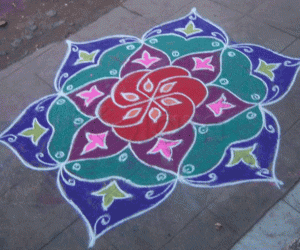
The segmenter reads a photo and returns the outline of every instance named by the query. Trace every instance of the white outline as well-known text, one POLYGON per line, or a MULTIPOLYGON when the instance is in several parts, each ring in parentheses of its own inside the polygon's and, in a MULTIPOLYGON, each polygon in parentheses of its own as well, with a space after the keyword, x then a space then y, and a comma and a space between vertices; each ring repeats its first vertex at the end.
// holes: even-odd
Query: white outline
POLYGON ((120 93, 124 99, 130 102, 134 102, 139 100, 140 98, 137 94, 129 92, 124 93, 126 92, 122 92, 120 93), (126 97, 128 96, 130 95, 134 96, 134 99, 130 99, 126 97))
MULTIPOLYGON (((168 24, 173 23, 179 20, 183 20, 188 17, 189 17, 190 20, 195 20, 197 16, 206 22, 210 24, 215 27, 215 28, 220 30, 223 34, 216 32, 212 32, 211 35, 214 36, 215 39, 217 39, 223 43, 223 44, 228 45, 229 40, 227 35, 225 31, 220 27, 209 20, 203 17, 198 13, 196 8, 195 7, 191 9, 191 11, 185 16, 180 18, 165 22, 154 27, 143 35, 141 40, 144 41, 150 38, 151 34, 152 33, 156 32, 157 34, 161 34, 162 30, 158 28, 168 24), (225 41, 225 42, 219 38, 215 37, 217 36, 218 33, 225 41), (195 15, 195 17, 192 16, 195 15)), ((201 38, 203 38, 207 37, 212 38, 208 36, 201 36, 201 38)), ((185 40, 189 40, 187 38, 182 36, 185 40)), ((172 35, 177 35, 174 33, 172 33, 172 35)))
MULTIPOLYGON (((57 177, 57 186, 60 192, 65 199, 80 215, 83 219, 85 223, 88 230, 89 240, 89 248, 93 247, 95 243, 96 239, 97 239, 111 229, 116 227, 124 222, 143 214, 155 208, 159 205, 170 196, 173 192, 177 185, 177 179, 173 180, 171 184, 165 189, 168 189, 171 185, 172 184, 173 185, 172 189, 169 192, 164 198, 156 203, 152 206, 147 209, 142 210, 137 213, 118 222, 113 225, 109 226, 99 234, 95 236, 95 228, 92 228, 89 222, 78 206, 71 200, 68 198, 60 183, 60 176, 62 176, 62 169, 59 170, 57 177)), ((102 218, 101 216, 99 219, 102 218)))
POLYGON ((130 110, 121 118, 124 120, 131 119, 137 117, 140 113, 142 109, 143 108, 134 108, 130 110), (137 113, 132 116, 130 116, 130 113, 134 111, 137 111, 137 113))
POLYGON ((163 99, 162 98, 161 102, 163 105, 168 106, 172 106, 177 105, 183 103, 174 98, 170 97, 167 97, 163 99), (167 99, 171 100, 175 103, 171 104, 166 103, 166 99, 167 99))
MULTIPOLYGON (((267 50, 278 56, 283 57, 287 60, 283 63, 285 67, 286 66, 293 66, 295 65, 290 65, 288 64, 292 62, 287 59, 294 60, 300 60, 295 58, 294 58, 284 55, 281 54, 277 52, 261 46, 256 44, 252 44, 246 43, 244 44, 236 44, 229 46, 232 48, 236 47, 240 47, 242 48, 246 47, 246 49, 244 49, 242 53, 245 54, 244 52, 248 53, 252 53, 253 51, 253 49, 249 47, 249 50, 247 50, 247 46, 252 46, 258 47, 262 49, 267 50)), ((293 78, 290 83, 288 88, 286 90, 279 98, 275 100, 270 102, 270 101, 272 98, 266 103, 262 103, 267 99, 268 93, 268 86, 267 88, 267 92, 266 97, 262 100, 260 105, 264 107, 265 106, 271 105, 278 102, 284 98, 290 91, 294 84, 297 76, 300 69, 300 61, 294 66, 297 66, 298 64, 298 69, 296 70, 293 78)), ((250 69, 252 72, 252 65, 251 63, 251 69, 250 69)), ((245 56, 250 60, 247 55, 245 56)), ((259 80, 261 80, 265 83, 262 79, 259 80)), ((273 90, 274 87, 272 89, 274 92, 275 90, 273 90)))
MULTIPOLYGON (((40 167, 38 168, 33 166, 24 160, 21 156, 17 150, 5 141, 4 140, 0 140, 0 144, 1 143, 7 147, 18 157, 22 164, 26 166, 27 168, 38 171, 49 171, 54 170, 60 168, 61 164, 56 160, 52 158, 49 152, 49 141, 47 144, 47 148, 49 155, 52 159, 52 160, 56 162, 56 166, 53 167, 54 164, 46 163, 52 167, 40 167)), ((56 94, 52 94, 50 95, 42 97, 45 99, 41 99, 37 100, 29 105, 26 109, 22 111, 18 117, 10 124, 10 126, 0 133, 0 139, 7 137, 13 137, 8 139, 9 142, 13 142, 17 140, 17 136, 12 134, 9 134, 4 136, 16 123, 18 121, 23 117, 30 107, 37 105, 38 107, 38 103, 42 101, 44 102, 52 97, 56 97, 58 95, 56 94)), ((48 119, 48 115, 47 116, 46 114, 46 119, 49 124, 50 127, 54 130, 53 126, 49 123, 48 119)), ((49 113, 50 107, 47 112, 47 114, 49 113)), ((53 103, 56 100, 54 99, 53 103)), ((39 156, 41 156, 40 154, 39 152, 39 156)))
MULTIPOLYGON (((92 80, 81 86, 74 88, 71 89, 73 90, 66 93, 63 91, 64 87, 64 85, 61 89, 56 85, 60 84, 60 81, 62 77, 68 78, 69 76, 67 72, 63 73, 59 79, 59 74, 60 74, 63 67, 67 61, 71 52, 72 48, 72 46, 76 46, 76 44, 85 44, 95 42, 100 42, 100 41, 109 39, 114 38, 120 38, 122 37, 134 39, 136 40, 127 43, 140 42, 142 41, 138 38, 125 35, 114 35, 116 36, 111 36, 108 38, 106 37, 101 39, 93 40, 86 42, 78 42, 74 43, 69 40, 65 40, 68 45, 68 47, 65 58, 57 72, 54 82, 55 84, 55 90, 59 93, 61 92, 67 94, 73 93, 75 91, 79 88, 81 88, 93 82, 98 81, 96 80, 92 80)), ((83 68, 74 74, 68 79, 66 81, 64 84, 71 79, 75 77, 80 73, 88 69, 94 68, 98 67, 102 57, 110 51, 119 47, 123 46, 126 42, 122 43, 121 40, 123 39, 120 39, 120 44, 112 47, 103 51, 103 52, 100 56, 97 63, 83 68)), ((109 79, 109 77, 105 77, 101 79, 109 79)), ((115 79, 117 77, 111 77, 115 79)), ((141 45, 142 47, 142 42, 141 45)))
POLYGON ((162 86, 161 87, 159 91, 161 93, 168 93, 172 90, 174 86, 177 82, 176 81, 174 82, 168 83, 162 86), (168 88, 170 89, 164 90, 164 89, 167 85, 167 89, 168 88), (171 88, 169 88, 169 85, 171 85, 171 88))
MULTIPOLYGON (((151 93, 153 90, 154 86, 151 80, 148 78, 146 82, 143 84, 143 88, 146 92, 151 93), (147 89, 146 85, 150 85, 150 89, 147 89)), ((137 86, 139 86, 138 84, 137 86)), ((138 88, 137 89, 138 91, 138 88)))
POLYGON ((153 122, 156 123, 157 123, 158 119, 161 117, 161 113, 162 113, 158 108, 154 107, 152 107, 148 113, 148 115, 153 122), (153 112, 156 112, 154 111, 158 111, 158 116, 155 118, 152 117, 153 112))
MULTIPOLYGON (((276 162, 279 150, 280 138, 281 138, 280 127, 278 122, 276 118, 270 111, 265 109, 259 105, 260 111, 261 109, 263 119, 263 123, 261 128, 258 132, 257 134, 250 138, 242 140, 239 140, 229 144, 224 150, 224 152, 223 156, 216 165, 209 170, 208 170, 203 173, 197 175, 185 177, 179 175, 179 180, 183 183, 196 187, 213 188, 219 187, 230 186, 243 183, 258 182, 271 182, 275 183, 278 188, 280 189, 280 185, 283 185, 284 183, 276 177, 276 172, 275 170, 276 166, 276 162), (201 184, 193 184, 189 182, 189 178, 194 178, 198 177, 203 176, 210 172, 213 172, 216 168, 223 160, 225 156, 225 153, 229 147, 236 143, 241 143, 249 141, 257 137, 265 127, 270 133, 274 133, 275 131, 274 127, 266 124, 266 121, 264 113, 268 113, 273 119, 275 122, 277 126, 278 137, 277 141, 277 145, 275 151, 274 157, 272 163, 272 178, 266 177, 266 179, 252 179, 237 181, 226 183, 224 183, 212 186, 209 186, 201 184)), ((180 164, 181 167, 178 169, 181 169, 183 160, 180 164)), ((258 174, 256 175, 263 176, 265 175, 258 174)), ((192 146, 188 152, 187 153, 191 150, 192 146)), ((196 131, 196 128, 193 129, 196 131)), ((260 168, 259 171, 261 170, 260 168)))
MULTIPOLYGON (((184 179, 184 177, 189 178, 194 178, 199 176, 204 175, 215 169, 222 161, 225 156, 225 153, 229 147, 236 143, 246 142, 255 138, 260 134, 263 129, 265 125, 265 119, 263 114, 262 113, 262 107, 259 105, 255 106, 250 107, 242 112, 243 113, 239 113, 239 115, 246 115, 249 109, 253 109, 257 107, 258 107, 261 112, 262 118, 262 125, 258 132, 253 136, 253 137, 242 140, 235 141, 229 144, 224 150, 223 156, 215 166, 204 172, 200 174, 191 176, 183 176, 184 179)), ((203 124, 199 124, 192 122, 192 125, 194 125, 195 139, 192 146, 190 148, 188 152, 189 153, 194 146, 195 142, 196 142, 197 128, 195 128, 195 125, 200 127, 204 125, 203 124)), ((209 126, 218 126, 228 122, 237 117, 237 115, 232 118, 223 122, 216 124, 211 124, 213 125, 206 124, 207 128, 209 126)), ((180 168, 182 168, 182 166, 183 160, 180 164, 180 168)))

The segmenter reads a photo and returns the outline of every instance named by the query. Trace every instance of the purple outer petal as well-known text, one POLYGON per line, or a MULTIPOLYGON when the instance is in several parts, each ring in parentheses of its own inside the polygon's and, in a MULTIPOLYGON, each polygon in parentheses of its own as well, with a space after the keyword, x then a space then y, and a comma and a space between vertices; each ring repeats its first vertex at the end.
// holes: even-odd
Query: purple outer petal
POLYGON ((55 83, 55 87, 58 92, 67 80, 69 78, 77 72, 86 67, 97 63, 101 55, 110 49, 121 44, 124 44, 134 42, 138 42, 139 40, 138 38, 130 36, 117 36, 110 38, 106 38, 94 41, 91 41, 83 43, 73 43, 67 39, 68 46, 69 44, 68 51, 66 57, 61 66, 56 76, 55 83), (74 65, 78 58, 77 50, 82 50, 90 53, 96 50, 100 50, 96 56, 94 62, 85 63, 74 65))
POLYGON ((220 39, 225 45, 228 41, 227 35, 223 30, 212 23, 210 21, 203 18, 198 14, 194 7, 191 12, 185 17, 157 26, 147 32, 143 35, 143 39, 145 40, 157 35, 168 34, 175 34, 183 37, 187 37, 181 32, 175 30, 179 28, 183 28, 191 21, 193 21, 195 28, 199 28, 203 30, 202 32, 191 35, 187 38, 198 37, 208 37, 220 39))
POLYGON ((295 80, 300 64, 300 59, 291 58, 283 55, 281 55, 275 52, 257 45, 247 44, 237 44, 230 47, 238 50, 243 53, 248 57, 252 64, 252 68, 251 73, 261 79, 265 82, 267 86, 268 92, 263 104, 271 104, 276 102, 283 98, 288 92, 292 86, 295 80), (280 63, 280 66, 276 69, 274 71, 275 76, 273 80, 264 75, 260 73, 255 71, 258 67, 259 63, 259 58, 267 63, 280 63))
POLYGON ((268 114, 264 109, 265 117, 265 125, 257 136, 246 141, 242 142, 237 142, 229 146, 225 152, 223 158, 218 165, 207 172, 198 176, 182 179, 187 184, 199 187, 208 187, 223 186, 252 181, 267 181, 282 185, 282 182, 275 177, 275 164, 279 145, 280 129, 279 125, 275 117, 268 111, 268 114), (256 157, 260 168, 252 168, 241 162, 236 165, 231 167, 227 167, 231 158, 231 148, 247 148, 252 146, 258 144, 253 152, 256 157))
POLYGON ((23 163, 25 165, 29 168, 36 170, 50 170, 58 168, 57 162, 53 160, 51 156, 48 153, 47 146, 50 140, 53 130, 47 119, 47 113, 50 106, 55 99, 56 99, 57 95, 51 95, 43 98, 35 102, 25 109, 12 125, 5 131, 0 135, 0 142, 2 141, 6 145, 13 150, 23 163), (48 129, 46 133, 42 135, 38 142, 37 146, 32 142, 31 138, 18 135, 20 133, 25 129, 31 128, 33 121, 36 118, 40 125, 47 129, 48 129))
POLYGON ((177 182, 175 181, 160 186, 152 187, 141 187, 135 186, 126 181, 117 179, 111 179, 103 181, 93 182, 86 182, 75 179, 62 169, 58 176, 58 186, 61 193, 68 202, 79 212, 86 222, 89 231, 90 239, 90 248, 94 243, 96 238, 102 235, 112 228, 128 220, 144 213, 154 208, 167 198, 171 194, 175 187, 177 182), (130 198, 114 200, 111 206, 105 212, 102 207, 103 196, 95 196, 90 193, 92 193, 99 190, 108 185, 112 181, 116 181, 119 187, 125 192, 131 196, 130 198))

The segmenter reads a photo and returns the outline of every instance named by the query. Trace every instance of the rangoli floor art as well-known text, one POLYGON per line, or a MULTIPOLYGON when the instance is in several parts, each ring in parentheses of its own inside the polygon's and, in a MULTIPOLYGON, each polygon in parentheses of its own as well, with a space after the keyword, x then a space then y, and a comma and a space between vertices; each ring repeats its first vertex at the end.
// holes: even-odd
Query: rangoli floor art
POLYGON ((55 80, 57 93, 43 98, 30 105, 0 137, 1 141, 13 150, 27 167, 41 171, 54 170, 58 172, 57 185, 63 197, 79 212, 86 223, 90 238, 89 247, 93 246, 96 239, 110 229, 155 207, 165 200, 174 190, 178 182, 198 188, 210 188, 249 182, 271 182, 280 187, 283 183, 275 176, 275 164, 279 148, 280 128, 276 118, 266 107, 280 100, 290 90, 300 65, 300 60, 287 57, 257 45, 231 43, 223 30, 202 17, 193 9, 187 16, 158 26, 145 33, 142 39, 130 36, 114 36, 84 43, 75 43, 68 41, 69 49, 55 80))

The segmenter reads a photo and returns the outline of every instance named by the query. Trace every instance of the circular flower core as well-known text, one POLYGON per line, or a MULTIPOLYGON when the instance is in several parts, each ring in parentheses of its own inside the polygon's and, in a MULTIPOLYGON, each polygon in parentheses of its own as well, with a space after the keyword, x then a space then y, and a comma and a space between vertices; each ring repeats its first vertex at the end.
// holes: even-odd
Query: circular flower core
POLYGON ((170 66, 152 71, 146 70, 135 72, 121 79, 113 88, 110 95, 102 102, 97 112, 99 119, 104 123, 112 127, 117 135, 126 140, 138 142, 148 140, 160 134, 173 132, 185 126, 189 120, 193 117, 195 109, 203 102, 207 95, 207 90, 203 83, 197 79, 190 77, 189 72, 182 68, 170 66))

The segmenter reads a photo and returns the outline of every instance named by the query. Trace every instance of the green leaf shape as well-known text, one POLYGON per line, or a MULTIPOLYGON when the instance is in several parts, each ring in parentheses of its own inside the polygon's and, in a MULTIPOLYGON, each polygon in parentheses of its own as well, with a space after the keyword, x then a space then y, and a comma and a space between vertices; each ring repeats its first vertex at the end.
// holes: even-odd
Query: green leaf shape
POLYGON ((170 181, 176 178, 176 175, 171 174, 162 170, 157 169, 153 167, 147 166, 142 163, 138 161, 129 148, 127 148, 119 153, 113 156, 108 158, 98 159, 92 160, 76 161, 66 164, 65 168, 70 172, 76 176, 88 180, 93 180, 110 177, 121 177, 130 181, 138 185, 146 186, 151 185, 159 185, 170 181))
POLYGON ((262 80, 250 74, 251 70, 251 63, 249 59, 245 55, 239 51, 232 49, 227 49, 223 51, 221 58, 221 62, 222 68, 221 73, 217 80, 212 84, 220 86, 227 89, 238 96, 240 98, 245 101, 253 103, 260 103, 265 97, 267 93, 267 88, 262 80))
POLYGON ((33 127, 25 130, 19 135, 21 135, 25 137, 30 137, 32 141, 35 145, 37 145, 39 140, 48 130, 41 125, 35 117, 33 124, 33 127))
POLYGON ((73 76, 64 83, 63 92, 68 93, 72 92, 78 88, 83 86, 90 82, 106 77, 118 77, 121 67, 124 63, 141 45, 140 43, 126 43, 128 44, 118 46, 104 53, 100 58, 99 64, 95 66, 94 65, 90 67, 79 72, 73 76), (111 74, 112 71, 115 71, 115 74, 111 74), (132 46, 129 45, 134 45, 134 49, 132 46))
POLYGON ((77 130, 79 130, 86 122, 90 120, 90 118, 84 115, 84 114, 77 110, 76 106, 66 97, 60 97, 53 105, 50 109, 48 118, 50 123, 54 126, 54 132, 53 136, 49 145, 49 151, 51 156, 56 160, 60 162, 64 162, 67 158, 71 145, 73 137, 77 130))
POLYGON ((97 52, 93 52, 89 54, 89 53, 82 51, 80 51, 79 56, 80 56, 80 60, 78 60, 78 63, 91 62, 93 61, 95 56, 97 52))
POLYGON ((214 51, 222 49, 225 45, 217 39, 209 38, 192 38, 187 40, 182 37, 177 36, 173 35, 162 35, 158 36, 152 37, 146 40, 145 43, 155 48, 163 51, 169 56, 172 61, 180 57, 191 53, 195 53, 207 51, 214 51))
POLYGON ((185 176, 193 176, 201 174, 216 166, 225 153, 226 147, 235 142, 248 139, 254 136, 259 132, 263 125, 263 118, 259 107, 256 107, 249 109, 239 115, 226 123, 219 125, 214 125, 203 128, 203 126, 198 125, 194 125, 194 128, 196 136, 195 144, 183 162, 181 169, 183 170, 182 175, 185 176), (184 173, 184 165, 193 165, 196 169, 192 172, 184 173), (248 119, 253 114, 254 118, 248 119), (201 132, 206 130, 206 133, 201 132))
POLYGON ((127 199, 131 197, 133 197, 132 196, 121 189, 118 185, 116 181, 113 181, 107 186, 99 190, 92 193, 92 195, 97 196, 102 196, 103 198, 102 207, 103 205, 104 210, 107 210, 109 206, 113 204, 114 200, 119 199, 127 199))
POLYGON ((241 161, 242 161, 246 164, 250 165, 252 167, 257 167, 257 162, 255 158, 252 153, 253 149, 254 150, 252 146, 251 148, 245 149, 234 149, 234 156, 232 160, 229 164, 232 166, 236 165, 241 161))
POLYGON ((274 72, 273 71, 279 67, 278 63, 269 63, 269 64, 264 61, 260 59, 260 65, 258 69, 256 69, 256 72, 260 73, 264 75, 265 75, 273 81, 275 76, 274 72))
POLYGON ((185 27, 186 28, 179 28, 175 30, 183 33, 188 36, 192 34, 197 33, 202 31, 202 29, 197 28, 196 29, 194 23, 192 21, 188 23, 185 27))

